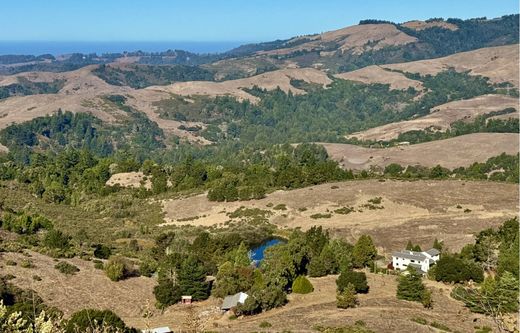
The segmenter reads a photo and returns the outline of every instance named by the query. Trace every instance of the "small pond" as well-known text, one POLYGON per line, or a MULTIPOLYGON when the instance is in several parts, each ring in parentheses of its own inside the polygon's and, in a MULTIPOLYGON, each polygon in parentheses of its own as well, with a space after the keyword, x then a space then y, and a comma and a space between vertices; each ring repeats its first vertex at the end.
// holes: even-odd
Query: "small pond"
POLYGON ((264 257, 264 251, 268 248, 277 244, 284 243, 286 242, 282 240, 274 238, 275 239, 270 239, 266 241, 265 241, 260 245, 256 247, 251 250, 251 260, 255 262, 257 265, 261 262, 264 257))

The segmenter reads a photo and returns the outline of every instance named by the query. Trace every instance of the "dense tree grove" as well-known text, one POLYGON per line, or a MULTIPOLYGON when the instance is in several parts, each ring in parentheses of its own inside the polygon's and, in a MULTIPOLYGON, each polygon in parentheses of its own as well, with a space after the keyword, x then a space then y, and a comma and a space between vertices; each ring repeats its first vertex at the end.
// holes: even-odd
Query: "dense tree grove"
POLYGON ((201 121, 212 125, 199 133, 210 140, 219 143, 238 140, 242 145, 252 145, 261 146, 269 144, 315 141, 328 142, 345 142, 344 134, 362 130, 384 124, 427 114, 432 107, 454 100, 465 99, 493 92, 497 89, 485 78, 457 72, 453 70, 447 70, 434 76, 403 73, 422 82, 426 90, 418 100, 413 99, 420 93, 411 88, 405 91, 390 90, 389 85, 375 84, 362 84, 337 79, 327 88, 304 87, 308 93, 304 95, 294 95, 277 89, 272 91, 263 90, 257 87, 248 90, 249 93, 260 98, 259 102, 254 104, 249 101, 240 102, 230 97, 219 97, 215 98, 197 97, 189 103, 178 97, 156 103, 163 117, 184 121, 201 121), (218 125, 226 125, 225 131, 218 125))
POLYGON ((458 286, 452 292, 453 297, 464 302, 471 311, 485 314, 492 317, 497 325, 503 330, 506 326, 504 317, 513 313, 518 313, 519 282, 519 253, 518 249, 519 243, 519 226, 518 217, 505 222, 498 230, 488 229, 481 232, 477 235, 475 244, 470 244, 463 248, 460 255, 464 260, 472 260, 483 269, 493 273, 480 280, 480 285, 469 287, 458 286))
MULTIPOLYGON (((351 257, 353 246, 342 241, 331 240, 326 232, 320 227, 313 227, 306 232, 294 231, 286 241, 268 248, 264 254, 264 258, 258 267, 252 266, 248 251, 254 243, 235 234, 221 235, 212 235, 201 232, 190 245, 176 238, 174 234, 165 234, 156 240, 155 259, 158 263, 159 284, 155 289, 156 298, 160 306, 170 305, 179 301, 181 295, 191 295, 196 299, 206 299, 210 293, 216 297, 223 297, 240 292, 247 292, 250 296, 245 304, 238 306, 235 312, 243 314, 253 314, 283 305, 289 292, 308 293, 313 291, 313 286, 305 276, 309 274, 312 262, 326 251, 330 251, 329 259, 337 263, 323 271, 321 276, 338 272, 340 264, 347 269, 352 269, 351 257), (216 278, 211 287, 205 279, 206 275, 212 275, 216 278)), ((367 292, 366 276, 362 273, 352 273, 358 275, 348 280, 355 283, 360 292, 367 292)))
POLYGON ((213 80, 213 73, 197 66, 177 65, 166 65, 158 66, 138 64, 134 65, 130 65, 123 68, 102 64, 92 72, 108 83, 113 85, 122 86, 129 86, 136 89, 143 88, 154 85, 164 85, 182 81, 192 81, 205 80, 209 81, 213 80))
POLYGON ((33 82, 22 78, 18 78, 19 82, 3 86, 0 87, 0 100, 13 96, 22 96, 38 94, 55 94, 64 86, 65 80, 55 80, 51 82, 33 82))
POLYGON ((511 108, 502 110, 507 112, 492 113, 476 117, 472 122, 468 122, 460 120, 451 124, 449 129, 444 132, 429 129, 423 130, 417 130, 400 133, 396 139, 388 142, 386 144, 392 144, 405 141, 413 144, 444 139, 474 133, 482 133, 486 132, 501 133, 519 133, 520 131, 518 119, 489 119, 498 114, 506 114, 516 112, 516 110, 511 108))
MULTIPOLYGON (((412 29, 401 26, 396 27, 406 33, 417 38, 423 43, 428 46, 425 53, 417 55, 421 58, 428 58, 439 57, 458 52, 468 51, 468 50, 491 46, 495 46, 498 40, 505 41, 512 44, 518 43, 519 15, 506 15, 496 20, 489 20, 485 18, 477 18, 464 20, 451 18, 446 20, 447 23, 456 25, 458 29, 452 30, 435 27, 427 29, 412 29)), ((408 52, 413 52, 411 47, 408 52)))
POLYGON ((11 155, 15 162, 0 164, 1 177, 5 180, 15 179, 26 184, 32 193, 49 202, 76 204, 85 195, 106 195, 119 189, 104 186, 112 173, 142 170, 147 175, 151 176, 152 188, 150 192, 144 189, 135 191, 135 196, 143 196, 170 191, 174 192, 197 189, 209 189, 208 199, 216 201, 232 201, 240 199, 245 200, 263 197, 267 190, 279 188, 291 189, 333 181, 353 179, 352 173, 341 169, 336 162, 330 161, 324 148, 317 145, 304 144, 294 147, 287 145, 274 147, 268 151, 254 153, 248 160, 226 166, 205 163, 189 157, 182 162, 171 166, 160 166, 146 160, 141 164, 128 154, 117 154, 109 158, 98 158, 88 150, 66 149, 57 153, 30 153, 19 161, 15 154, 11 155))

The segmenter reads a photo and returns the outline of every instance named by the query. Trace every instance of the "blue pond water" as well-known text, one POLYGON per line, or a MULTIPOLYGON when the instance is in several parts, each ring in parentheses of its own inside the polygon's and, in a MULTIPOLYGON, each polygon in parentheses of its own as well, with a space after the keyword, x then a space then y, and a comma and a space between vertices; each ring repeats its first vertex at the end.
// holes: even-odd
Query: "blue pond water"
POLYGON ((258 264, 264 257, 264 251, 268 248, 275 245, 280 243, 284 243, 282 240, 278 239, 271 239, 267 241, 266 241, 259 246, 251 250, 251 260, 258 264))

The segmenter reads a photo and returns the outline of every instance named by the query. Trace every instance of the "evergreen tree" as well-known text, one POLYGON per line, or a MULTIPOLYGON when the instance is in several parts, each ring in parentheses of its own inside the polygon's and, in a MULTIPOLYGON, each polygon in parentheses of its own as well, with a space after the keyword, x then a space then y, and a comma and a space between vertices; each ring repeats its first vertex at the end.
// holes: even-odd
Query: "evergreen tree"
POLYGON ((320 255, 321 260, 323 263, 326 273, 327 274, 333 274, 337 273, 339 269, 339 265, 336 259, 336 256, 332 248, 328 242, 323 248, 323 249, 320 255))
POLYGON ((354 246, 353 251, 353 260, 354 266, 360 268, 370 266, 371 262, 375 259, 377 255, 377 251, 370 236, 368 235, 362 235, 358 240, 354 246))
POLYGON ((440 242, 436 237, 435 239, 432 247, 435 249, 436 249, 441 252, 444 246, 444 244, 441 240, 440 242))
POLYGON ((336 298, 337 298, 337 307, 340 308, 346 309, 347 308, 351 308, 355 307, 358 303, 355 288, 353 284, 349 283, 343 290, 344 291, 338 291, 336 298))
POLYGON ((241 242, 238 248, 235 253, 234 258, 234 265, 237 266, 247 266, 251 264, 251 261, 248 248, 245 244, 244 242, 241 242))
POLYGON ((317 256, 312 258, 308 266, 308 272, 309 276, 314 277, 321 277, 327 275, 327 269, 325 264, 321 256, 317 256))
POLYGON ((403 274, 398 278, 397 297, 399 299, 421 302, 423 300, 423 296, 425 292, 425 287, 422 282, 421 276, 413 269, 408 269, 407 272, 409 274, 403 274))
POLYGON ((311 292, 314 290, 313 286, 309 280, 304 276, 298 276, 294 281, 292 285, 292 292, 295 293, 302 294, 306 294, 311 292))
POLYGON ((206 280, 206 273, 202 264, 193 256, 188 256, 182 263, 179 270, 178 275, 178 283, 181 291, 183 295, 190 295, 195 300, 202 300, 207 299, 209 295, 208 290, 208 283, 204 280, 206 280))
POLYGON ((354 286, 356 293, 367 293, 369 289, 365 272, 357 272, 352 270, 348 270, 342 272, 336 281, 338 291, 343 291, 350 283, 354 286))

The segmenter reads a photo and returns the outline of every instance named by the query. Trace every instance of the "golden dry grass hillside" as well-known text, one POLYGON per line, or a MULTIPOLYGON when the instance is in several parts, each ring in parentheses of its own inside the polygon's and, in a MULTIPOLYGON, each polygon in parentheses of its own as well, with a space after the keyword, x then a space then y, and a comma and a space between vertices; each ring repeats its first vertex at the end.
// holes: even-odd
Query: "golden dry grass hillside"
POLYGON ((517 154, 519 150, 518 134, 510 133, 475 133, 446 139, 405 146, 385 148, 368 148, 356 145, 348 144, 322 143, 332 158, 338 161, 343 168, 357 170, 370 169, 371 167, 382 168, 392 163, 403 165, 418 165, 432 167, 439 165, 451 169, 463 166, 468 166, 475 162, 483 162, 492 157, 505 153, 511 155, 517 154))
POLYGON ((314 225, 321 225, 332 233, 354 242, 361 234, 371 234, 382 253, 388 253, 405 245, 410 238, 424 246, 429 246, 435 237, 444 240, 449 249, 455 250, 472 241, 474 233, 491 226, 497 226, 506 219, 516 216, 518 208, 518 185, 492 182, 457 181, 453 180, 439 181, 386 181, 368 180, 325 184, 289 191, 277 191, 260 200, 229 202, 210 202, 204 194, 178 199, 164 200, 163 205, 165 220, 163 226, 174 225, 192 225, 225 227, 226 221, 230 220, 228 214, 241 207, 268 210, 272 213, 268 220, 281 228, 301 228, 305 230, 314 225), (377 197, 382 197, 381 208, 371 207, 369 200, 377 197), (343 207, 353 208, 352 212, 345 214, 333 212, 343 207), (273 209, 278 205, 285 205, 284 209, 273 209))
POLYGON ((385 47, 403 45, 417 41, 415 37, 410 36, 399 30, 393 24, 365 24, 363 25, 356 25, 336 30, 325 32, 321 34, 293 38, 286 43, 289 44, 296 42, 302 39, 307 40, 306 42, 296 46, 269 51, 261 51, 257 54, 278 55, 288 54, 299 51, 318 49, 329 43, 333 42, 337 44, 340 51, 353 51, 358 54, 368 50, 378 50, 385 47))
POLYGON ((263 89, 272 90, 279 88, 286 92, 290 91, 294 94, 301 94, 306 92, 296 88, 290 84, 290 80, 299 80, 320 85, 324 87, 333 81, 328 78, 326 73, 312 68, 298 68, 296 69, 284 69, 257 75, 247 78, 220 82, 204 81, 179 82, 168 86, 155 86, 146 88, 145 90, 166 92, 186 96, 194 95, 223 96, 227 95, 235 97, 240 100, 249 100, 253 102, 258 101, 258 98, 248 93, 245 89, 250 89, 256 86, 263 89))
POLYGON ((422 86, 418 81, 410 79, 400 72, 418 73, 422 75, 434 75, 442 71, 452 68, 459 72, 469 71, 470 75, 477 75, 488 77, 492 83, 511 82, 515 87, 519 87, 519 70, 518 66, 519 58, 519 49, 517 44, 515 45, 510 45, 477 49, 472 51, 463 52, 440 58, 385 65, 369 66, 350 72, 338 74, 337 77, 345 79, 367 83, 375 83, 390 84, 391 89, 406 89, 410 87, 421 90, 422 86))
POLYGON ((450 128, 450 124, 456 121, 461 120, 469 122, 475 119, 477 116, 484 115, 509 108, 514 108, 518 112, 497 116, 503 118, 510 118, 518 115, 519 106, 518 98, 504 95, 498 95, 490 94, 480 96, 465 100, 460 100, 451 102, 434 107, 428 115, 410 120, 396 122, 381 126, 376 127, 360 132, 353 133, 347 136, 347 138, 356 138, 360 140, 386 141, 395 139, 402 133, 412 131, 425 130, 431 128, 437 131, 445 131, 450 128))

